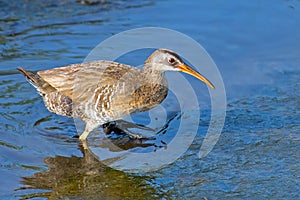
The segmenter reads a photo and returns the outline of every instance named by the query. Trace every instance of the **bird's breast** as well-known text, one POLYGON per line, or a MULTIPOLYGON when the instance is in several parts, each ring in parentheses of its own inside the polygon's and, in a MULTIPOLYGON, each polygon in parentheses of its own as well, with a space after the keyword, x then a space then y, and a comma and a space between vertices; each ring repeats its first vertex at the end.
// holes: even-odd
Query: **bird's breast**
POLYGON ((166 97, 168 93, 168 87, 162 84, 146 84, 136 89, 132 95, 132 101, 130 102, 133 106, 135 110, 134 112, 137 111, 146 111, 161 103, 166 97))

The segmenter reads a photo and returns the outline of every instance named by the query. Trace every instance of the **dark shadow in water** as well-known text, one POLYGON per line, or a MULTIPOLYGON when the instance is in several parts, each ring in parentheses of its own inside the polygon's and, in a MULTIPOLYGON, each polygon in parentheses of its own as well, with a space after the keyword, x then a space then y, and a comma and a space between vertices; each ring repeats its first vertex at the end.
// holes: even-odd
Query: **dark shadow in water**
POLYGON ((159 199, 161 198, 157 191, 145 180, 146 178, 150 179, 152 177, 140 176, 135 176, 119 171, 110 168, 100 162, 88 148, 84 148, 80 142, 79 147, 84 157, 78 157, 74 156, 68 157, 58 156, 45 158, 44 162, 48 165, 48 170, 44 172, 39 172, 29 177, 23 177, 22 183, 24 184, 24 187, 16 189, 25 193, 19 197, 25 199, 44 197, 50 199, 74 198, 91 199, 159 199))

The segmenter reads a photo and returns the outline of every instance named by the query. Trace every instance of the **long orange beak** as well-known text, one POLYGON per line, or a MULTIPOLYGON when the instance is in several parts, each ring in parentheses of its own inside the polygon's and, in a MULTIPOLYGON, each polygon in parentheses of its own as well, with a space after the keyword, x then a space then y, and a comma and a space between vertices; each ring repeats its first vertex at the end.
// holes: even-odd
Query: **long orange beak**
POLYGON ((215 89, 215 86, 207 79, 202 75, 194 70, 192 68, 185 64, 182 65, 178 67, 180 71, 191 75, 197 78, 205 83, 212 88, 215 89))

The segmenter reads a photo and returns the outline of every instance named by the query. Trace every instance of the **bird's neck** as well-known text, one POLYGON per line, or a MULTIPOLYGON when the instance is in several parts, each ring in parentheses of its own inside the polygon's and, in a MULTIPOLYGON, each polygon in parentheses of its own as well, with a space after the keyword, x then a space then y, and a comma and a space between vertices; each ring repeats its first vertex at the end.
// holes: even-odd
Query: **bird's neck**
POLYGON ((137 78, 138 83, 137 88, 133 94, 133 98, 134 100, 133 104, 136 110, 143 111, 144 111, 148 110, 152 108, 163 101, 166 97, 168 93, 168 87, 167 80, 164 75, 164 72, 160 70, 156 70, 152 66, 146 65, 145 64, 142 70, 142 76, 139 78, 137 78))
POLYGON ((144 77, 146 81, 149 81, 154 84, 161 84, 161 83, 166 81, 164 71, 156 69, 150 64, 145 64, 142 70, 143 70, 144 77))

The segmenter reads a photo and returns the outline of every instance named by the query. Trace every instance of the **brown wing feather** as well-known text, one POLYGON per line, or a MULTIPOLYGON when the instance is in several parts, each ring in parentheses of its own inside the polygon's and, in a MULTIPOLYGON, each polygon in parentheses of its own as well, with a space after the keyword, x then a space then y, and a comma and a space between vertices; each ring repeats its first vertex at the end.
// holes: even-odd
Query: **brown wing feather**
POLYGON ((73 101, 78 103, 87 101, 95 92, 96 89, 103 86, 116 84, 117 81, 120 80, 123 75, 130 70, 138 71, 138 69, 130 66, 118 63, 109 61, 102 61, 98 61, 88 62, 80 64, 75 64, 71 65, 38 72, 38 75, 44 80, 52 86, 59 92, 67 96, 73 100, 73 101))

